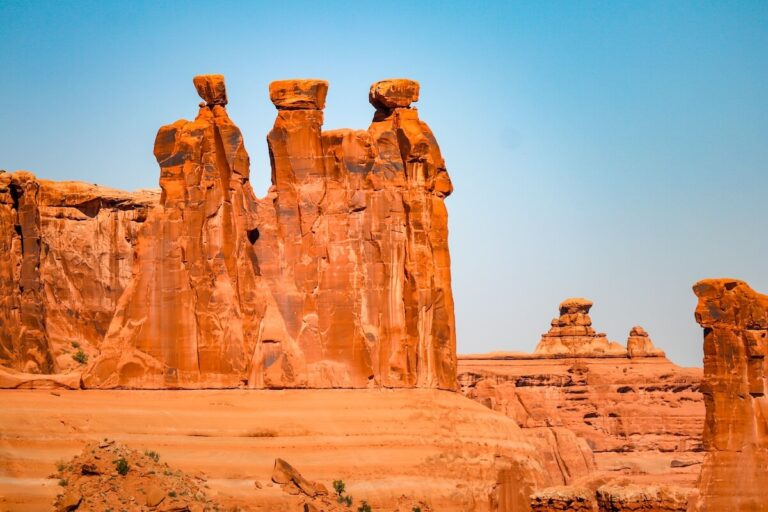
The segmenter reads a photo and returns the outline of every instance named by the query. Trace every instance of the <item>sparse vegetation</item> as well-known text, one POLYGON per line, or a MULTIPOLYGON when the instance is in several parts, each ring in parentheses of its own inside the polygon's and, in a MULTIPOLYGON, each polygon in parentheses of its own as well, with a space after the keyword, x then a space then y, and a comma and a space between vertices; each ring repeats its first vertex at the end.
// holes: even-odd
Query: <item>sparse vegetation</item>
POLYGON ((415 506, 412 508, 412 512, 422 512, 420 507, 419 506, 415 506))
POLYGON ((177 494, 176 491, 172 490, 168 492, 168 496, 174 498, 178 495, 177 494))
POLYGON ((127 461, 126 461, 124 457, 120 457, 116 462, 115 460, 116 468, 117 472, 121 475, 123 475, 123 476, 127 474, 129 470, 129 465, 127 461))
POLYGON ((344 504, 348 507, 352 506, 353 498, 350 496, 345 494, 346 489, 345 484, 342 480, 333 480, 333 487, 336 493, 337 497, 337 503, 344 504))
POLYGON ((88 362, 88 357, 82 349, 80 349, 71 357, 80 364, 84 364, 88 362))
POLYGON ((159 462, 160 456, 157 452, 153 451, 149 450, 151 451, 146 451, 145 450, 144 455, 156 462, 159 462))
POLYGON ((68 484, 68 479, 64 478, 63 478, 58 481, 58 485, 64 487, 66 487, 68 484))
POLYGON ((72 341, 71 344, 72 347, 76 349, 79 349, 80 347, 80 343, 76 341, 72 341))
POLYGON ((67 466, 66 462, 60 460, 56 462, 56 467, 59 472, 63 472, 67 467, 67 466))
POLYGON ((360 512, 372 512, 371 506, 365 501, 362 501, 361 505, 358 507, 357 511, 360 512))

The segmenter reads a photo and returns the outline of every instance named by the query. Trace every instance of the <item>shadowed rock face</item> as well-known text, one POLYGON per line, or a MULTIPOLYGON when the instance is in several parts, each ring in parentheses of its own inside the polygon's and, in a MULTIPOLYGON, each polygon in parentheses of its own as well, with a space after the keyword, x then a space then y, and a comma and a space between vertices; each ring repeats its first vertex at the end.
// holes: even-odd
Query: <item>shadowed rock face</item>
POLYGON ((706 418, 704 432, 704 446, 707 451, 699 485, 700 496, 695 510, 704 511, 737 510, 748 511, 764 510, 768 499, 768 401, 765 396, 768 368, 765 357, 768 343, 768 296, 757 293, 744 282, 731 279, 712 279, 701 281, 692 287, 699 300, 696 310, 696 320, 704 329, 704 376, 702 388, 706 407, 706 418))
MULTIPOLYGON (((418 82, 396 79, 374 84, 369 97, 377 110, 369 130, 321 130, 328 83, 320 80, 283 80, 270 85, 270 97, 279 112, 268 138, 273 184, 265 198, 257 200, 249 183, 249 160, 240 131, 226 113, 227 95, 222 75, 202 75, 193 82, 203 101, 195 121, 180 120, 158 130, 154 152, 161 169, 161 197, 123 199, 111 219, 112 245, 105 247, 103 218, 105 197, 95 188, 79 207, 89 221, 85 230, 72 219, 59 223, 56 236, 39 230, 38 181, 31 175, 9 174, 0 183, 3 246, 12 254, 12 262, 0 266, 0 284, 5 290, 0 317, 0 358, 3 365, 20 372, 49 374, 76 366, 69 353, 50 344, 63 320, 54 320, 51 311, 66 310, 75 318, 99 312, 96 330, 77 324, 57 341, 62 347, 76 340, 91 358, 82 378, 85 387, 366 387, 370 386, 455 388, 455 336, 444 198, 453 191, 434 135, 409 104, 418 98, 418 82), (83 255, 88 264, 72 270, 72 251, 54 257, 55 265, 45 265, 46 248, 68 244, 74 238, 102 248, 99 258, 83 255), (74 293, 105 281, 111 283, 98 307, 74 293), (45 283, 67 283, 68 294, 45 294, 45 283)), ((56 190, 64 202, 68 189, 56 190)))

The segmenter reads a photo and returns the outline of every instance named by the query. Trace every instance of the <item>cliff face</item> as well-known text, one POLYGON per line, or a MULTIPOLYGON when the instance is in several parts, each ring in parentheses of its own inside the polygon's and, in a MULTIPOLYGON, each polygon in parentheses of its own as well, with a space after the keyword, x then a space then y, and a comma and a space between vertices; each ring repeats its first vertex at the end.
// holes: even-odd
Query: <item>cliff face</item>
POLYGON ((24 373, 47 374, 67 371, 80 365, 71 357, 75 350, 73 343, 86 354, 96 354, 109 325, 118 300, 130 279, 136 241, 139 228, 159 195, 153 191, 143 191, 131 194, 85 183, 38 180, 29 172, 0 173, 0 252, 7 256, 0 264, 0 365, 24 373))
MULTIPOLYGON (((569 431, 595 455, 591 478, 613 479, 630 475, 634 482, 645 484, 673 484, 694 487, 702 456, 701 432, 703 427, 704 407, 700 390, 701 370, 678 367, 663 356, 641 327, 633 327, 628 339, 629 350, 604 339, 596 344, 594 331, 562 331, 572 326, 592 327, 586 311, 588 301, 570 299, 561 304, 561 315, 546 342, 561 335, 572 337, 554 344, 567 348, 567 352, 538 351, 532 354, 504 353, 459 356, 458 374, 462 392, 469 397, 514 419, 524 430, 538 434, 548 431, 569 431), (606 352, 611 345, 619 346, 606 352)), ((585 450, 572 443, 559 449, 563 458, 585 450)), ((584 471, 575 471, 562 485, 583 481, 584 471)))
POLYGON ((159 130, 155 144, 162 194, 130 194, 77 184, 46 184, 25 173, 0 175, 0 244, 12 254, 11 262, 0 265, 0 320, 0 364, 21 373, 52 374, 79 366, 72 358, 75 348, 91 358, 82 376, 85 387, 366 387, 370 386, 454 388, 456 367, 454 322, 444 198, 453 190, 434 136, 410 104, 418 99, 419 84, 408 80, 388 80, 372 85, 369 98, 376 111, 370 129, 321 131, 327 83, 316 79, 273 82, 269 94, 279 113, 269 137, 273 185, 264 199, 256 199, 249 182, 249 162, 240 131, 226 113, 227 96, 222 75, 203 75, 193 80, 203 101, 195 121, 180 120, 159 130))
POLYGON ((768 296, 757 293, 744 282, 730 279, 701 280, 693 289, 698 298, 695 319, 704 329, 704 376, 702 388, 706 406, 706 419, 704 427, 704 446, 706 454, 699 485, 700 492, 696 510, 703 511, 735 510, 750 511, 764 510, 768 499, 768 401, 765 396, 768 368, 765 357, 768 346, 768 296))

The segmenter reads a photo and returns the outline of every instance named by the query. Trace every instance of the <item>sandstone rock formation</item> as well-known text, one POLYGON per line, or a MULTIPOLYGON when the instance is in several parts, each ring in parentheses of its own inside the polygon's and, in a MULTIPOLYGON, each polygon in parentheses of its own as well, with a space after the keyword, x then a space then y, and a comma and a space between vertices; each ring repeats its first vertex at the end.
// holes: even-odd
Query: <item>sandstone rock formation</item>
POLYGON ((554 512, 558 511, 571 512, 597 512, 594 493, 588 489, 568 486, 559 486, 544 489, 536 492, 531 497, 531 512, 554 512))
POLYGON ((239 130, 226 113, 227 93, 222 75, 201 75, 193 82, 203 101, 195 121, 181 120, 160 129, 155 142, 162 194, 129 194, 80 184, 44 182, 27 173, 3 174, 0 180, 0 247, 12 256, 0 265, 0 384, 14 386, 55 385, 49 374, 84 371, 84 387, 185 388, 216 387, 422 387, 455 388, 455 335, 444 198, 453 190, 434 136, 411 103, 419 98, 419 83, 401 78, 372 84, 369 98, 376 111, 369 130, 321 130, 328 83, 320 80, 285 80, 270 84, 270 97, 279 112, 269 139, 273 185, 264 199, 256 199, 249 182, 249 159, 239 130))
POLYGON ((7 255, 0 263, 0 364, 5 370, 0 372, 12 376, 15 381, 32 379, 31 374, 61 373, 83 366, 71 357, 79 348, 89 355, 95 355, 112 318, 117 302, 130 279, 138 230, 159 195, 152 191, 140 191, 132 194, 84 183, 38 180, 29 172, 0 173, 0 252, 7 255))
POLYGON ((636 483, 658 484, 669 483, 692 487, 695 483, 703 456, 701 437, 705 407, 700 391, 701 369, 680 368, 662 356, 663 352, 655 348, 642 328, 634 327, 631 332, 628 351, 606 350, 606 337, 594 335, 588 313, 592 303, 584 299, 568 299, 561 304, 561 314, 534 354, 506 353, 459 356, 458 376, 462 392, 467 396, 512 418, 534 438, 555 437, 562 468, 570 468, 560 485, 614 480, 619 477, 631 475, 636 483), (590 460, 593 455, 594 464, 573 464, 580 460, 590 460), (564 432, 577 436, 572 442, 564 432))
POLYGON ((625 356, 627 352, 620 344, 609 341, 604 333, 597 333, 592 327, 592 322, 589 312, 593 304, 589 300, 581 298, 568 298, 559 305, 560 317, 552 320, 550 330, 543 335, 535 351, 536 355, 567 356, 610 355, 625 356))
POLYGON ((755 292, 745 282, 731 279, 711 279, 698 282, 693 289, 698 298, 695 319, 704 329, 704 374, 702 386, 706 408, 706 417, 703 442, 706 453, 699 486, 699 496, 695 510, 708 512, 727 510, 752 511, 765 510, 768 505, 768 400, 765 395, 768 366, 765 357, 768 350, 768 296, 755 292))
POLYGON ((648 334, 641 326, 636 326, 631 329, 627 342, 627 353, 630 358, 641 357, 665 357, 665 352, 662 350, 655 347, 648 334))
POLYGON ((531 512, 552 512, 556 511, 585 512, 686 512, 689 499, 689 492, 679 488, 661 485, 657 486, 639 486, 625 482, 620 485, 604 485, 593 491, 582 487, 568 486, 555 487, 544 489, 535 493, 531 497, 531 512))

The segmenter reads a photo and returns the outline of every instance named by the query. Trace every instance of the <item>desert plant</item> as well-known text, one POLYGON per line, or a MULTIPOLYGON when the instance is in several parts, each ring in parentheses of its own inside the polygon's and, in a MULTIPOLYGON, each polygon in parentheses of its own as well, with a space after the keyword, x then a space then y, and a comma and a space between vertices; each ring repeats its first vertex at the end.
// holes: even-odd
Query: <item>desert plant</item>
POLYGON ((68 485, 68 479, 64 478, 63 478, 58 481, 58 485, 64 487, 68 485))
POLYGON ((342 502, 348 507, 352 506, 353 500, 352 496, 348 495, 347 495, 343 497, 342 502))
POLYGON ((172 490, 168 492, 168 496, 174 498, 178 495, 177 494, 174 490, 172 490))
POLYGON ((148 457, 154 461, 157 462, 159 461, 160 457, 158 453, 154 451, 146 451, 145 449, 144 455, 148 457))
POLYGON ((116 468, 117 472, 121 475, 123 475, 123 476, 127 474, 129 470, 129 465, 125 458, 121 457, 116 461, 115 460, 116 468))
POLYGON ((76 349, 80 348, 80 343, 77 341, 72 341, 71 344, 72 347, 76 349))
POLYGON ((333 483, 333 487, 336 493, 339 497, 343 495, 345 491, 345 483, 341 480, 334 480, 333 483))
POLYGON ((82 349, 79 349, 72 357, 74 360, 81 364, 85 364, 88 360, 88 356, 84 353, 82 349))
POLYGON ((419 506, 415 506, 412 508, 412 512, 422 512, 420 507, 419 506))
POLYGON ((358 507, 357 511, 360 512, 372 512, 371 506, 365 501, 362 501, 361 505, 358 507))

